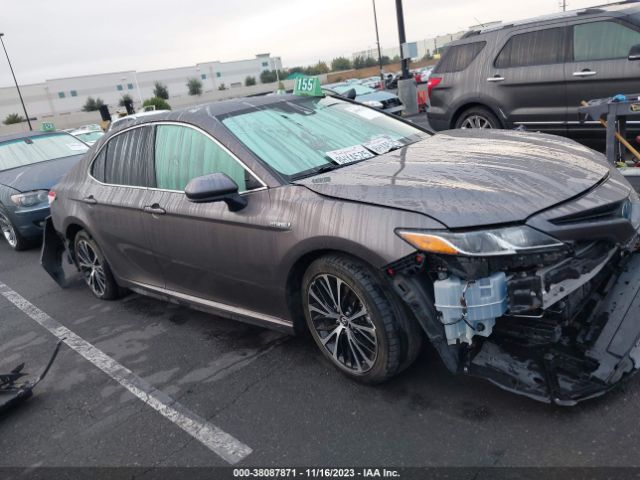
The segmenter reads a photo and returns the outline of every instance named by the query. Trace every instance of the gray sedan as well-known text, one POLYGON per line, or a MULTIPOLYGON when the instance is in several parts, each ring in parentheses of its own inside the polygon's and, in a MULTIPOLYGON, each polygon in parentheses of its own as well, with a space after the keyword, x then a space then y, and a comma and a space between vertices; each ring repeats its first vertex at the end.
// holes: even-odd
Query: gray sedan
POLYGON ((351 98, 358 102, 366 105, 370 107, 379 109, 389 113, 399 114, 404 110, 404 106, 398 96, 392 93, 371 88, 367 86, 354 83, 323 84, 322 89, 327 92, 342 96, 346 96, 351 95, 351 98))
POLYGON ((129 290, 287 332, 309 332, 326 359, 351 378, 372 383, 388 380, 416 360, 423 338, 429 339, 450 371, 483 377, 501 387, 538 400, 566 405, 604 393, 640 368, 640 256, 637 252, 640 221, 640 199, 628 183, 597 153, 568 140, 541 134, 503 131, 458 130, 435 135, 378 110, 338 98, 283 95, 231 100, 139 119, 127 127, 110 133, 57 185, 44 240, 43 265, 59 283, 65 284, 60 262, 65 247, 96 297, 113 300, 129 290))

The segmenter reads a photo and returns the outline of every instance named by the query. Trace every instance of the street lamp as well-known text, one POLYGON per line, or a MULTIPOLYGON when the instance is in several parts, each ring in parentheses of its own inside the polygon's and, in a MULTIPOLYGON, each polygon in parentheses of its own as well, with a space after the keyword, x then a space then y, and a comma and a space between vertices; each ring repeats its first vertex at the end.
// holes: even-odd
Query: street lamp
POLYGON ((1 43, 8 61, 11 72, 17 89, 18 93, 23 109, 26 119, 28 123, 29 129, 31 132, 33 129, 26 108, 24 101, 19 88, 18 83, 7 52, 3 39, 4 33, 0 33, 0 43, 1 43))
POLYGON ((380 72, 381 86, 380 88, 384 90, 385 88, 385 82, 383 72, 383 68, 381 50, 380 44, 376 9, 375 0, 372 0, 373 6, 374 22, 375 26, 376 38, 377 47, 379 63, 380 72))

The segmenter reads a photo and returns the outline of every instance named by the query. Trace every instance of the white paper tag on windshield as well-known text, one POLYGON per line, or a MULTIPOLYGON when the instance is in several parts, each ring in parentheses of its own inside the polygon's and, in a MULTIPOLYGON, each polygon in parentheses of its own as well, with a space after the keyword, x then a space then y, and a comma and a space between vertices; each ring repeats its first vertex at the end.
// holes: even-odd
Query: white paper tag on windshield
POLYGON ((364 147, 379 155, 384 154, 392 150, 399 148, 403 146, 403 144, 386 136, 381 136, 363 144, 364 147))
POLYGON ((348 147, 341 149, 328 152, 325 154, 339 165, 342 165, 375 157, 372 152, 360 145, 355 146, 348 147))
POLYGON ((69 149, 75 151, 83 151, 87 150, 87 147, 85 145, 78 143, 68 143, 70 144, 66 144, 69 149))
POLYGON ((370 120, 382 116, 382 114, 376 110, 356 105, 351 105, 347 107, 346 106, 345 111, 355 114, 363 118, 370 120))

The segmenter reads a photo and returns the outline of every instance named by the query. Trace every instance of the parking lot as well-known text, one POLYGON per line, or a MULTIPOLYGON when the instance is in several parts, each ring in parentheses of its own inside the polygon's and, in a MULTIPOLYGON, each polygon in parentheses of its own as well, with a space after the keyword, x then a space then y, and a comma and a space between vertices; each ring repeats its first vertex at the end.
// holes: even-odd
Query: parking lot
POLYGON ((567 408, 549 406, 507 393, 483 381, 449 375, 433 351, 426 348, 415 365, 398 378, 382 386, 370 387, 349 381, 323 361, 310 339, 290 337, 132 294, 117 302, 97 301, 77 275, 69 288, 62 290, 39 267, 39 249, 16 253, 0 243, 0 305, 0 372, 25 361, 30 373, 39 373, 54 348, 57 338, 40 324, 66 326, 75 350, 64 344, 48 377, 39 385, 33 398, 0 419, 0 463, 5 466, 229 466, 206 436, 188 434, 180 417, 194 420, 190 433, 216 427, 232 437, 235 446, 248 446, 239 456, 238 466, 491 466, 638 466, 640 455, 640 434, 636 420, 640 386, 636 379, 600 399, 567 408), (103 371, 105 358, 128 369, 142 391, 134 395, 119 382, 112 363, 103 371), (79 354, 79 338, 92 348, 88 359, 79 354), (168 405, 182 415, 178 418, 161 411, 168 405), (165 407, 155 408, 148 395, 165 402, 165 407))

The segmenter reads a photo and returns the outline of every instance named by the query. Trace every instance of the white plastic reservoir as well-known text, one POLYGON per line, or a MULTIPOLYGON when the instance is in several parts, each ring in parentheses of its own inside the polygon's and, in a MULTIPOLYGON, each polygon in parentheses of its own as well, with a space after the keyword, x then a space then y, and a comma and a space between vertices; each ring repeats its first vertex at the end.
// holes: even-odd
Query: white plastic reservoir
POLYGON ((496 318, 502 316, 507 310, 507 282, 505 273, 501 272, 471 282, 452 276, 444 280, 439 280, 434 283, 435 299, 435 307, 442 314, 441 318, 449 344, 455 344, 459 341, 471 344, 473 336, 478 335, 486 337, 491 334, 496 318), (464 304, 466 302, 466 316, 464 304))

